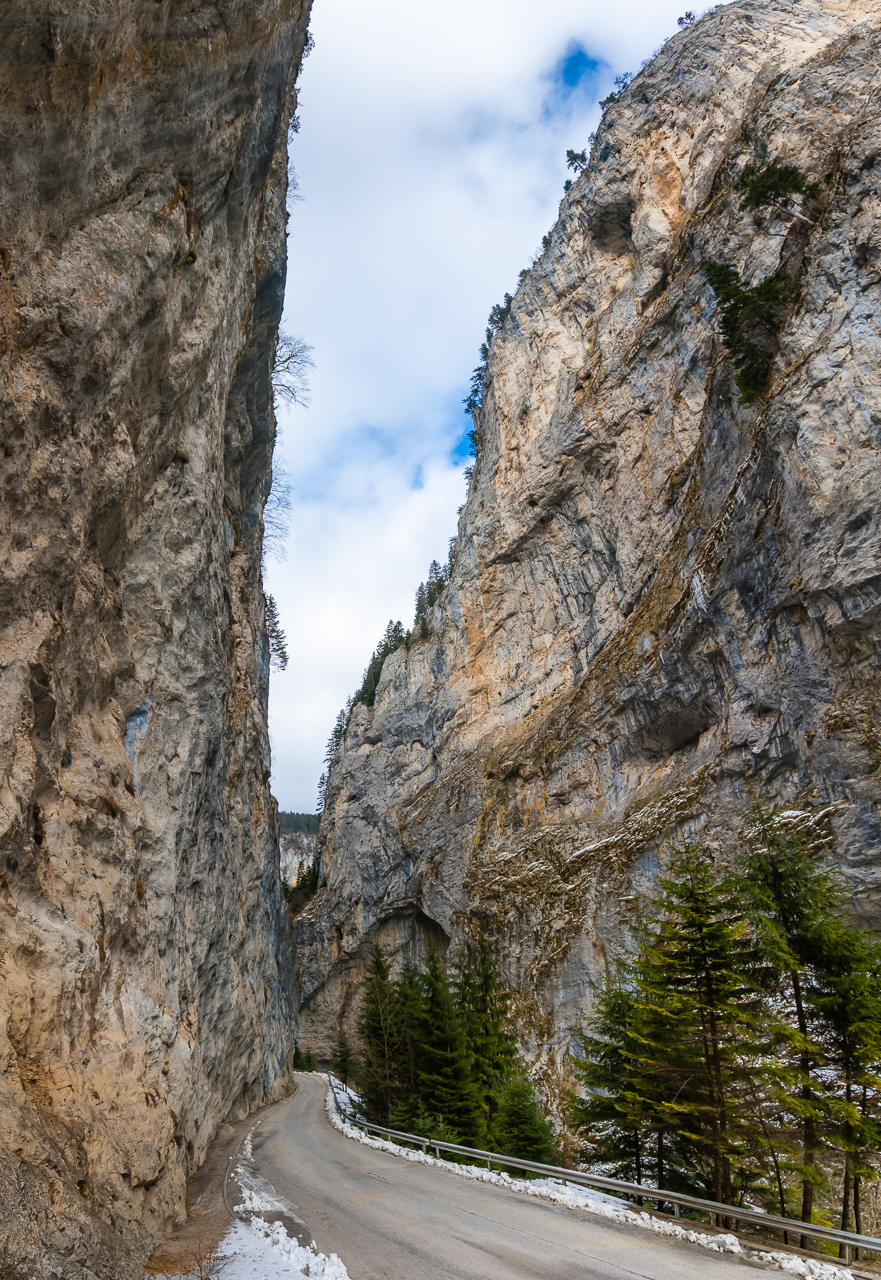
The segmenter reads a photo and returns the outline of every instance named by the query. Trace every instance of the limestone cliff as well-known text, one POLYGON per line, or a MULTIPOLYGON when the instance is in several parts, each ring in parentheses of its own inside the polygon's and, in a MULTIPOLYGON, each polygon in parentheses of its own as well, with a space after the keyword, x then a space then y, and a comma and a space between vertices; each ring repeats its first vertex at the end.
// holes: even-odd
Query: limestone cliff
POLYGON ((308 0, 196 0, 186 5, 100 0, 45 6, 11 0, 0 19, 3 96, 0 209, 0 1230, 0 1272, 5 1277, 136 1277, 156 1235, 183 1216, 186 1176, 202 1162, 216 1127, 285 1088, 292 1015, 289 922, 280 897, 276 811, 268 790, 267 653, 261 573, 262 509, 269 488, 274 434, 270 373, 285 273, 286 133, 308 18, 308 0))
POLYGON ((432 931, 455 941, 478 922, 496 938, 513 986, 524 1045, 551 1091, 570 1027, 618 950, 671 841, 691 831, 723 850, 735 838, 751 792, 824 810, 859 914, 881 920, 878 641, 881 535, 879 512, 881 204, 881 5, 875 0, 737 0, 676 35, 605 112, 586 170, 566 194, 547 249, 523 277, 505 325, 492 340, 479 432, 484 442, 459 526, 451 582, 429 614, 429 634, 387 659, 374 708, 357 707, 331 775, 320 840, 323 887, 298 922, 303 991, 300 1038, 326 1051, 338 1019, 351 1019, 364 958, 374 938, 401 953, 432 931), (790 281, 765 394, 742 404, 705 268, 729 263, 746 290, 782 268, 790 281), (736 184, 747 163, 794 165, 817 187, 813 199, 749 210, 736 184))
POLYGON ((314 833, 298 832, 282 832, 280 836, 280 856, 282 877, 290 883, 294 883, 301 871, 313 862, 317 852, 317 837, 314 833))

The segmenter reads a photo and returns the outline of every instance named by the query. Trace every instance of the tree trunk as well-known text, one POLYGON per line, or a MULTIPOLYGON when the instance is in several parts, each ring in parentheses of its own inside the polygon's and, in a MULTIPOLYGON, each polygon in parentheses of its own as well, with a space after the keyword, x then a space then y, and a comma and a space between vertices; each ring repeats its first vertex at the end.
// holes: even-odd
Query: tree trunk
MULTIPOLYGON (((779 1163, 775 1152, 773 1157, 780 1201, 780 1209, 781 1217, 787 1217, 785 1194, 779 1163)), ((783 1239, 784 1245, 789 1245, 789 1231, 783 1230, 783 1239)))
MULTIPOLYGON (((860 1184, 861 1180, 859 1175, 855 1174, 853 1178, 853 1196, 855 1228, 857 1234, 862 1234, 860 1195, 860 1184)), ((854 1248, 854 1260, 860 1260, 860 1252, 859 1248, 854 1248)))
MULTIPOLYGON (((845 1159, 844 1180, 842 1202, 841 1222, 840 1229, 846 1232, 849 1228, 849 1206, 851 1191, 851 1164, 850 1151, 845 1151, 845 1159)), ((842 1242, 839 1247, 839 1257, 847 1260, 847 1246, 842 1242)))
POLYGON ((663 1131, 659 1129, 657 1137, 657 1185, 659 1190, 663 1188, 664 1172, 663 1131))
MULTIPOLYGON (((813 1117, 808 1114, 803 1121, 803 1163, 804 1169, 801 1220, 807 1223, 812 1222, 813 1198, 814 1192, 813 1173, 816 1145, 816 1129, 813 1117)), ((799 1030, 802 1036, 807 1040, 807 1026, 802 999, 799 975, 796 970, 791 970, 790 975, 796 1007, 799 1030)), ((800 1054, 800 1066, 803 1080, 801 1092, 801 1098, 809 1104, 811 1100, 810 1073, 811 1062, 806 1052, 800 1054)), ((811 1237, 803 1234, 800 1238, 800 1248, 807 1249, 811 1248, 811 1237)))

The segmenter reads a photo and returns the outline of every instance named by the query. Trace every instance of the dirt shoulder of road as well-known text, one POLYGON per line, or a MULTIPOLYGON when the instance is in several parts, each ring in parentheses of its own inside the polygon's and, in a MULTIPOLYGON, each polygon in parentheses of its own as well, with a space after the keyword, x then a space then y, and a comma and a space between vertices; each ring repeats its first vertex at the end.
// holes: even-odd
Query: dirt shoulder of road
POLYGON ((147 1276, 173 1276, 178 1277, 207 1275, 206 1264, 215 1252, 233 1220, 226 1191, 227 1178, 235 1156, 253 1124, 269 1110, 292 1097, 298 1089, 297 1084, 286 1097, 256 1111, 234 1125, 223 1124, 209 1149, 206 1161, 188 1182, 186 1202, 187 1221, 159 1243, 145 1269, 147 1276))

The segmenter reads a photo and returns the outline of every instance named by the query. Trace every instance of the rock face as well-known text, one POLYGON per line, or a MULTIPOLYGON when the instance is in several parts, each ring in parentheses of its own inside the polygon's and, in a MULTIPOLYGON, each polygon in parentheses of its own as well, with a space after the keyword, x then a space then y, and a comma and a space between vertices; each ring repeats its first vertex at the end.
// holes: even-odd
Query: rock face
POLYGON ((879 671, 881 352, 881 147, 877 87, 881 50, 881 7, 876 0, 738 0, 676 35, 606 111, 587 168, 565 196, 548 248, 521 281, 507 321, 492 342, 479 430, 484 442, 460 523, 451 582, 429 615, 430 633, 386 660, 374 710, 358 706, 332 772, 320 839, 323 888, 299 920, 302 1040, 327 1051, 338 1020, 351 1022, 365 956, 374 938, 399 954, 416 950, 427 932, 456 942, 478 924, 496 939, 513 987, 524 1046, 552 1095, 571 1026, 618 951, 672 841, 692 832, 722 851, 735 840, 752 793, 823 811, 858 914, 881 922, 879 671), (792 280, 766 394, 741 404, 705 267, 712 261, 731 264, 747 288, 783 268, 792 280), (768 205, 750 213, 734 183, 746 164, 767 158, 798 167, 820 188, 794 215, 768 205))
POLYGON ((287 882, 293 884, 302 870, 313 862, 317 849, 317 836, 312 833, 287 831, 280 834, 281 874, 287 882))
POLYGON ((130 1277, 162 1231, 184 1215, 185 1178, 202 1162, 215 1129, 286 1088, 293 1009, 289 918, 280 897, 276 809, 268 791, 267 650, 260 566, 263 506, 269 489, 274 435, 270 374, 285 274, 286 133, 308 18, 308 0, 196 0, 186 5, 77 0, 48 8, 14 0, 4 8, 0 54, 4 87, 0 213, 0 989, 0 1270, 4 1277, 130 1277))

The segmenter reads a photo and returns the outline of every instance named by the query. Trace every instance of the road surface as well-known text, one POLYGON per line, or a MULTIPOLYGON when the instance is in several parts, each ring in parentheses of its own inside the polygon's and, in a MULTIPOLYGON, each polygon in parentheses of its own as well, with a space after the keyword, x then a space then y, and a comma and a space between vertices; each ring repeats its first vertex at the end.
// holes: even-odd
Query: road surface
POLYGON ((337 1252, 353 1280, 769 1280, 770 1271, 690 1244, 656 1236, 648 1230, 616 1224, 582 1211, 569 1210, 498 1187, 468 1181, 438 1168, 411 1163, 342 1136, 331 1127, 324 1113, 326 1086, 320 1078, 300 1074, 297 1094, 267 1112, 252 1138, 255 1171, 292 1204, 304 1225, 297 1233, 302 1243, 314 1239, 321 1253, 337 1252))

